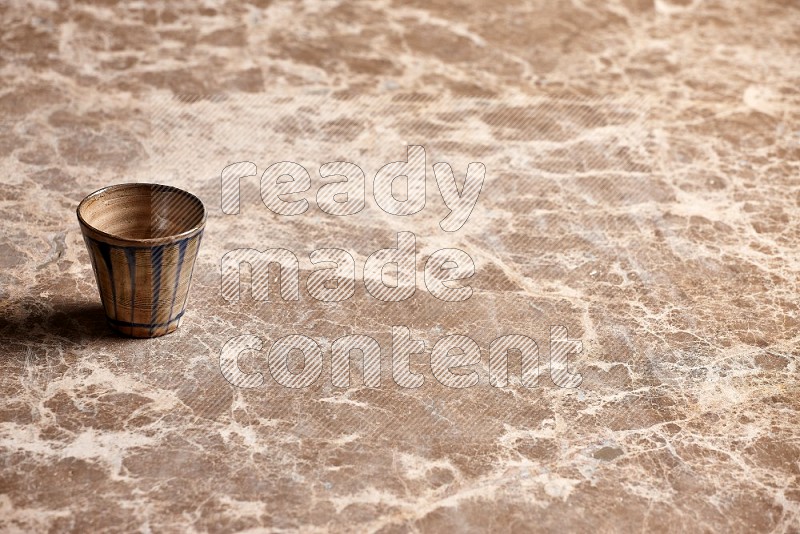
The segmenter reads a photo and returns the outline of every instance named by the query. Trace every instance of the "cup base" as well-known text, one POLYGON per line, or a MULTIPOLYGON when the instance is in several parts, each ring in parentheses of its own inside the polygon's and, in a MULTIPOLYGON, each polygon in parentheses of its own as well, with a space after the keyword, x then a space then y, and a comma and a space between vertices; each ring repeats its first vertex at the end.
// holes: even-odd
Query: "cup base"
POLYGON ((170 334, 177 330, 180 325, 182 317, 180 316, 167 323, 151 325, 125 322, 107 318, 107 322, 110 328, 117 333, 126 337, 141 338, 155 338, 170 334))

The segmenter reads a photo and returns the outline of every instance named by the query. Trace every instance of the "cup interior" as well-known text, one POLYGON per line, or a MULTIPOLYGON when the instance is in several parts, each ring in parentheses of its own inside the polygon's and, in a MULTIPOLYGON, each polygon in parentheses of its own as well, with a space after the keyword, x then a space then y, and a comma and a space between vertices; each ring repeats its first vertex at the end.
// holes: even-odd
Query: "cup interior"
POLYGON ((179 236, 193 232, 204 224, 206 215, 205 209, 201 201, 193 195, 180 189, 169 186, 154 184, 135 183, 111 186, 91 194, 82 201, 78 208, 78 217, 84 224, 101 233, 124 240, 154 240, 179 236))

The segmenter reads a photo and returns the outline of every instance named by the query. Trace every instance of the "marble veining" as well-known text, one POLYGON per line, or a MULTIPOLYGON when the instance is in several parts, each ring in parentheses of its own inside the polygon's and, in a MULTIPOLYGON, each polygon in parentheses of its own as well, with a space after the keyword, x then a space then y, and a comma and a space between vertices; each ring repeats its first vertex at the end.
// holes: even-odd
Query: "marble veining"
MULTIPOLYGON (((612 0, 597 2, 447 0, 174 2, 13 0, 0 4, 0 446, 0 530, 47 532, 324 532, 551 531, 600 532, 800 532, 800 383, 798 373, 800 255, 800 6, 795 0, 612 0), (188 190, 203 200, 209 215, 180 329, 159 339, 130 340, 109 330, 74 209, 85 195, 110 183, 159 182, 188 190), (276 272, 269 272, 269 301, 258 301, 245 289, 236 303, 221 295, 221 257, 238 248, 284 248, 298 257, 299 299, 283 301, 276 272), (425 209, 407 217, 391 216, 375 204, 371 181, 383 164, 404 159, 411 144, 426 147, 425 209), (417 291, 403 303, 382 302, 365 291, 362 268, 372 252, 395 244, 400 231, 415 233, 417 291), (276 339, 297 333, 313 339, 324 355, 319 379, 300 390, 279 386, 270 372, 269 352, 276 339), (448 162, 459 180, 473 161, 486 165, 485 185, 467 222, 455 233, 439 226, 448 213, 431 165, 448 162), (260 175, 277 161, 295 161, 311 175, 307 212, 289 217, 272 213, 261 200, 260 175), (352 298, 334 303, 317 300, 308 289, 312 250, 341 247, 353 256, 358 276, 352 298), (446 247, 460 248, 476 263, 470 299, 442 302, 424 287, 424 260, 446 247), (319 208, 320 166, 332 161, 352 161, 366 175, 364 210, 337 217, 319 208), (446 388, 431 374, 430 350, 447 335, 469 335, 480 349, 477 386, 446 388), (541 373, 534 387, 523 386, 520 358, 509 357, 508 382, 490 384, 489 347, 492 340, 511 333, 527 336, 539 345, 541 373), (347 388, 331 367, 332 343, 350 333, 374 338, 380 351, 380 374, 365 382, 360 362, 351 367, 347 388), (583 344, 569 364, 583 379, 576 389, 555 386, 548 368, 554 325, 583 344), (401 387, 392 377, 392 326, 404 326, 426 351, 410 358, 409 369, 424 378, 419 388, 401 387), (223 377, 219 354, 226 341, 248 333, 262 346, 239 354, 240 371, 265 379, 257 388, 234 387, 223 377), (252 162, 258 173, 241 179, 237 214, 223 208, 221 172, 234 162, 252 162)), ((287 360, 291 372, 303 369, 296 355, 287 360)), ((154 267, 155 255, 131 268, 154 267)), ((164 277, 151 291, 165 293, 164 277)))

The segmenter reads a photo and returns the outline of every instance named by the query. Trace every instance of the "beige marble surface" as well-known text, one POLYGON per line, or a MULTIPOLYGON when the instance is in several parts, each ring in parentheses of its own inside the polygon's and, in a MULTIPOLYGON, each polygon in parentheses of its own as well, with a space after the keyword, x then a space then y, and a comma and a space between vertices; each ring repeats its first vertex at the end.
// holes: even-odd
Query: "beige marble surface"
POLYGON ((800 532, 800 389, 798 379, 800 146, 800 6, 794 1, 715 2, 702 0, 365 2, 76 2, 35 0, 0 3, 0 501, 0 531, 101 532, 355 531, 800 532), (186 188, 202 198, 210 213, 186 315, 177 333, 150 341, 116 337, 106 326, 74 211, 81 198, 101 186, 128 181, 156 181, 186 188), (348 160, 362 167, 369 183, 382 164, 402 159, 412 143, 427 148, 428 182, 425 210, 405 218, 379 211, 369 189, 362 213, 334 218, 316 207, 320 164, 348 160), (369 296, 360 277, 352 299, 336 303, 317 302, 306 290, 311 250, 334 247, 349 250, 359 270, 372 252, 391 245, 398 231, 413 231, 417 238, 418 288, 411 300, 387 304, 369 296), (220 260, 234 248, 293 250, 301 262, 299 301, 229 302, 220 293, 220 260), (219 174, 229 162, 252 161, 260 172, 282 159, 298 162, 311 172, 310 210, 292 218, 272 214, 259 199, 258 176, 242 180, 240 214, 222 213, 219 174), (462 177, 470 161, 486 164, 485 188, 469 221, 457 233, 442 232, 438 222, 447 214, 429 165, 445 160, 462 177), (309 335, 324 351, 321 377, 305 390, 281 387, 270 375, 267 356, 274 340, 290 334, 309 335), (513 363, 511 386, 496 389, 488 381, 488 346, 503 333, 529 335, 541 348, 539 387, 523 388, 513 363), (425 257, 445 247, 459 248, 474 258, 473 297, 462 303, 437 301, 419 281, 425 257), (331 343, 345 334, 371 335, 382 346, 382 386, 366 389, 357 369, 349 389, 331 385, 331 343), (477 386, 451 389, 436 382, 429 365, 432 345, 448 334, 469 334, 481 349, 477 386), (569 365, 583 377, 578 388, 559 388, 549 379, 549 329, 562 324, 584 347, 569 365), (392 325, 405 325, 427 350, 410 363, 426 379, 420 389, 403 388, 392 377, 392 325), (241 371, 264 375, 262 387, 234 388, 222 375, 219 358, 225 342, 246 332, 261 338, 264 349, 241 354, 241 371))

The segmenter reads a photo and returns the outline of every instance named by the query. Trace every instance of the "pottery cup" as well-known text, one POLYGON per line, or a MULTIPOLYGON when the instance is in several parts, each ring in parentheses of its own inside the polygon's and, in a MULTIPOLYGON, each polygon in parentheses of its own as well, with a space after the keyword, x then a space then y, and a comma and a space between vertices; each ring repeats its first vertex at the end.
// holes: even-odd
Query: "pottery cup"
POLYGON ((171 333, 177 329, 184 313, 195 261, 206 221, 206 211, 203 204, 196 196, 175 187, 155 184, 131 183, 108 186, 88 195, 78 206, 77 215, 94 271, 101 299, 109 325, 118 332, 132 337, 155 337, 171 333))

